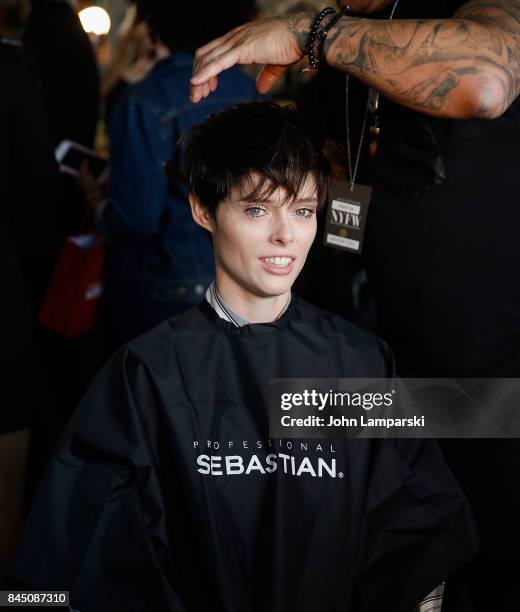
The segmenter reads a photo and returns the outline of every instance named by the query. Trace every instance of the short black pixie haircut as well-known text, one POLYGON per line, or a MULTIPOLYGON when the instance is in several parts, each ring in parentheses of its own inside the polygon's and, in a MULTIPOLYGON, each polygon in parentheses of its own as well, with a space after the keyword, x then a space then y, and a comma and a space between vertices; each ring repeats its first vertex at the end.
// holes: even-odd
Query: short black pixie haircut
POLYGON ((225 201, 233 187, 244 191, 243 200, 257 203, 269 199, 278 187, 286 191, 286 202, 295 199, 303 187, 310 173, 314 179, 319 210, 323 207, 327 199, 331 172, 330 164, 312 138, 295 110, 266 101, 252 101, 231 107, 209 116, 203 123, 191 129, 184 140, 184 169, 190 190, 214 217, 219 203, 225 201), (260 181, 253 181, 253 175, 259 175, 260 181))

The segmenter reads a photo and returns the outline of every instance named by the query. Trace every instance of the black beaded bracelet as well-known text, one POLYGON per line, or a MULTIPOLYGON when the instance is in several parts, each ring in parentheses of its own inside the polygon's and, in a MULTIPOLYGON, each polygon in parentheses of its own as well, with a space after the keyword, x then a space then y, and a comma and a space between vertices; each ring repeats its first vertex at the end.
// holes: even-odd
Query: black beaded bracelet
POLYGON ((318 36, 318 31, 322 21, 326 16, 337 13, 332 7, 327 7, 318 14, 314 21, 310 31, 307 43, 307 53, 309 60, 309 65, 308 70, 317 70, 319 67, 319 61, 316 61, 315 52, 316 40, 318 36))
POLYGON ((328 7, 322 10, 317 16, 312 25, 307 44, 306 53, 309 58, 309 66, 302 71, 305 72, 312 70, 318 70, 320 66, 320 58, 322 54, 323 45, 328 33, 341 18, 350 12, 350 7, 346 6, 338 13, 332 8, 328 7), (327 16, 333 14, 336 16, 320 31, 318 31, 322 21, 327 16))

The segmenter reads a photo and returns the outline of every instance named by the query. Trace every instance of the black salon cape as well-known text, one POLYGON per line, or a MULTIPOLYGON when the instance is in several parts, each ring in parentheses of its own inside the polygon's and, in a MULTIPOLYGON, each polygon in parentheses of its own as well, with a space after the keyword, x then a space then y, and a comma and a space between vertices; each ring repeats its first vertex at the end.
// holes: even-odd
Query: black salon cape
MULTIPOLYGON (((476 545, 472 519, 463 495, 445 465, 434 442, 427 440, 307 440, 308 450, 301 450, 299 440, 274 441, 268 449, 267 393, 270 377, 391 377, 386 351, 376 339, 346 322, 294 298, 280 321, 237 328, 218 317, 206 302, 161 325, 119 351, 102 370, 71 421, 37 494, 11 574, 19 584, 32 589, 70 589, 72 607, 82 612, 115 611, 194 611, 261 612, 407 611, 472 556, 476 545), (318 458, 337 465, 336 475, 292 474, 289 459, 286 472, 280 457, 276 471, 254 469, 248 474, 206 474, 209 460, 199 456, 241 456, 245 468, 254 454, 265 468, 268 453, 293 455, 297 469, 306 456, 317 471, 318 458), (221 448, 208 448, 207 441, 218 442, 221 448)), ((215 472, 223 471, 225 459, 216 460, 215 472)))

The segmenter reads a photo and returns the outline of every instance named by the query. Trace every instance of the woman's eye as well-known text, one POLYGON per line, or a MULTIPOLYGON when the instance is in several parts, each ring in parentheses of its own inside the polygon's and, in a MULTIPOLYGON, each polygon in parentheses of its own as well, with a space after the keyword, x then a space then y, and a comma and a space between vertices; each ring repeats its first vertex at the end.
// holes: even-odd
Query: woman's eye
POLYGON ((250 207, 245 210, 246 214, 248 214, 250 217, 255 218, 261 217, 265 215, 265 211, 263 208, 259 207, 250 207))
POLYGON ((308 208, 300 208, 295 211, 296 216, 304 218, 308 218, 312 217, 315 213, 314 209, 308 208))

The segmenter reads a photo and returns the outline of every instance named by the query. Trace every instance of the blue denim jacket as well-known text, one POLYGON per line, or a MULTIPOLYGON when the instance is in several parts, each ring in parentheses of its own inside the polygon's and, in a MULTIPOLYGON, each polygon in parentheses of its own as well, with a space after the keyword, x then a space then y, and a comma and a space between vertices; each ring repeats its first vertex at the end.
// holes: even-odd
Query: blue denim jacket
POLYGON ((193 126, 201 122, 210 113, 255 96, 254 81, 238 69, 228 70, 219 77, 219 87, 210 97, 196 105, 190 103, 188 97, 193 57, 186 54, 175 54, 159 63, 143 81, 128 88, 112 112, 109 125, 111 154, 109 203, 105 210, 103 220, 109 239, 109 288, 111 300, 124 302, 128 300, 162 302, 173 314, 201 300, 205 289, 214 277, 213 253, 208 235, 192 221, 186 185, 177 179, 166 176, 163 166, 170 159, 178 169, 183 167, 178 139, 193 126))

